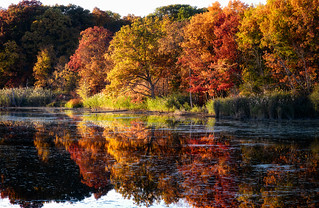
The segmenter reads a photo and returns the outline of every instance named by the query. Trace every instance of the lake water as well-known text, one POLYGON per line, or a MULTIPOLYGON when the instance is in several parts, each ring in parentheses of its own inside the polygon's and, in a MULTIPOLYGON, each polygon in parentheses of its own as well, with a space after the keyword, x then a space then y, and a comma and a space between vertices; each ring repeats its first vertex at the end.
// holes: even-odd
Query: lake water
POLYGON ((117 114, 47 108, 0 110, 0 207, 152 207, 319 207, 319 120, 282 121, 244 121, 216 120, 212 118, 177 118, 165 116, 117 114))

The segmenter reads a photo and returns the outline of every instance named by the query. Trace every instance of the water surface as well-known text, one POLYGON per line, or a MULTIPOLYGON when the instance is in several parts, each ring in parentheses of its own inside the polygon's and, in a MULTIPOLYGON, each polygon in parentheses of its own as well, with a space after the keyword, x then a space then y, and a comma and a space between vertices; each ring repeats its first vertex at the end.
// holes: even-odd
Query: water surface
POLYGON ((171 207, 319 207, 319 120, 275 121, 245 121, 217 120, 210 118, 194 118, 101 113, 44 108, 0 111, 0 180, 1 207, 171 207))

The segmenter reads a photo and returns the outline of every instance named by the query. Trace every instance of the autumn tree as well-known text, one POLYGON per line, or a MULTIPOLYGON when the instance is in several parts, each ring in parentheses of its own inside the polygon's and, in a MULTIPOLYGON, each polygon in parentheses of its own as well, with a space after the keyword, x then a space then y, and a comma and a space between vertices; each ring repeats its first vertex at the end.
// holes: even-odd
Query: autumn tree
POLYGON ((85 31, 81 32, 81 37, 78 48, 75 52, 71 57, 68 65, 71 69, 79 74, 80 79, 79 83, 79 87, 87 86, 87 90, 86 94, 89 96, 95 94, 99 92, 104 88, 107 83, 107 74, 110 69, 112 65, 110 61, 104 57, 108 50, 109 43, 112 37, 112 33, 102 27, 96 27, 86 29, 85 31))
POLYGON ((187 25, 188 21, 171 21, 165 24, 165 29, 166 33, 159 41, 159 52, 163 53, 166 57, 165 63, 165 67, 170 71, 170 76, 168 76, 164 79, 162 79, 160 85, 162 85, 162 95, 167 95, 175 92, 182 91, 181 86, 181 82, 182 77, 181 70, 181 66, 178 62, 178 58, 179 58, 183 51, 181 44, 184 40, 183 28, 187 25))
POLYGON ((274 82, 281 89, 291 90, 309 93, 318 79, 319 41, 319 22, 318 1, 314 1, 306 0, 302 1, 298 0, 288 0, 286 1, 272 0, 267 2, 266 11, 267 18, 264 18, 264 21, 260 23, 260 27, 263 34, 262 44, 270 48, 272 50, 265 54, 266 64, 271 70, 274 82))
POLYGON ((111 32, 115 32, 119 31, 122 26, 125 25, 129 24, 131 22, 124 20, 126 19, 121 19, 121 16, 117 13, 115 13, 111 11, 105 11, 98 9, 100 8, 95 7, 92 12, 92 14, 93 24, 96 26, 103 27, 111 31, 111 32))
POLYGON ((77 83, 79 79, 79 75, 75 71, 71 70, 67 63, 68 63, 68 59, 64 56, 60 57, 59 58, 56 65, 54 66, 54 70, 51 76, 52 84, 51 83, 52 88, 65 93, 69 94, 75 92, 76 86, 77 88, 77 83))
MULTIPOLYGON (((41 2, 33 0, 29 1, 24 0, 17 4, 12 4, 6 9, 0 10, 0 50, 1 56, 0 60, 2 69, 6 72, 2 74, 1 87, 16 87, 21 86, 26 84, 32 80, 32 70, 34 63, 34 58, 30 58, 27 53, 22 43, 22 39, 25 33, 30 30, 31 25, 34 21, 38 15, 42 15, 45 10, 41 2)), ((37 50, 33 56, 36 57, 37 50)))
POLYGON ((1 76, 0 84, 0 88, 7 87, 12 87, 17 86, 22 77, 25 76, 22 72, 22 69, 24 65, 23 61, 25 60, 25 56, 23 55, 22 50, 17 44, 15 41, 7 41, 3 46, 3 51, 0 51, 0 78, 1 76))
POLYGON ((35 86, 38 87, 50 87, 50 77, 53 70, 52 63, 53 65, 53 59, 54 54, 53 47, 47 47, 49 48, 45 48, 40 51, 37 57, 37 61, 33 69, 33 72, 35 80, 35 86))
POLYGON ((188 138, 185 143, 187 144, 184 153, 187 156, 184 156, 179 167, 179 171, 183 173, 185 177, 183 184, 185 190, 184 195, 187 202, 194 207, 238 207, 239 204, 237 200, 238 183, 239 177, 239 165, 241 160, 239 152, 235 148, 231 148, 230 138, 220 135, 216 136, 212 134, 207 136, 198 138, 188 138))
POLYGON ((250 7, 245 11, 244 16, 240 22, 239 29, 237 36, 237 42, 240 50, 242 54, 241 60, 242 77, 241 94, 259 94, 271 89, 271 74, 265 64, 264 54, 270 49, 262 45, 263 34, 260 28, 260 24, 267 18, 264 5, 259 5, 256 7, 250 7))
POLYGON ((177 202, 181 196, 181 187, 179 182, 181 174, 177 172, 177 161, 179 161, 179 155, 181 147, 181 138, 175 137, 170 132, 157 130, 154 126, 147 126, 138 119, 134 119, 129 125, 118 121, 112 123, 109 127, 105 128, 103 135, 108 143, 108 153, 113 156, 115 163, 112 167, 111 172, 111 181, 115 186, 114 188, 125 197, 133 200, 139 205, 151 206, 153 203, 162 199, 168 204, 177 202))
POLYGON ((111 86, 106 90, 111 91, 115 91, 130 92, 153 98, 158 95, 157 89, 160 80, 168 76, 169 74, 169 69, 165 65, 168 57, 164 53, 159 50, 160 46, 159 41, 165 34, 164 23, 165 25, 165 20, 161 21, 157 18, 146 17, 142 19, 135 19, 131 25, 124 26, 115 36, 111 43, 110 47, 111 57, 114 63, 114 67, 111 71, 108 78, 111 82, 111 86))
POLYGON ((62 14, 61 10, 50 8, 45 11, 43 15, 37 17, 37 20, 32 23, 30 31, 26 32, 23 38, 24 45, 25 49, 29 50, 28 54, 29 53, 33 53, 38 50, 46 47, 50 45, 54 46, 54 49, 58 57, 65 55, 71 55, 71 54, 75 48, 77 43, 77 39, 74 35, 70 29, 71 25, 71 21, 69 17, 62 14))
POLYGON ((240 80, 240 69, 238 63, 239 57, 236 40, 236 34, 238 30, 239 21, 246 7, 244 4, 239 1, 230 1, 228 6, 222 9, 218 1, 208 8, 208 12, 194 16, 185 28, 185 40, 182 46, 184 53, 181 57, 180 60, 184 67, 185 71, 185 80, 189 80, 184 84, 190 84, 190 91, 198 93, 207 93, 211 96, 223 96, 227 95, 232 87, 237 86, 240 80))
POLYGON ((121 19, 128 24, 130 24, 136 19, 142 18, 140 16, 136 16, 133 14, 129 14, 125 16, 121 19))

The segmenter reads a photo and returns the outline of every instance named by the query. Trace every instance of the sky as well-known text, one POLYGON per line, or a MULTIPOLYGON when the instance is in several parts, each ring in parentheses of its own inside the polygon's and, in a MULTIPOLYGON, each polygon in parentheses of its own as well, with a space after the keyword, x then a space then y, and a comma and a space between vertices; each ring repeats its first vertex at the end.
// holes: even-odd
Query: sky
MULTIPOLYGON (((63 5, 67 5, 72 4, 80 6, 91 11, 92 11, 95 6, 104 11, 109 10, 113 12, 118 13, 122 16, 125 16, 129 14, 133 14, 137 16, 145 16, 149 14, 154 12, 156 8, 173 4, 187 4, 192 6, 196 6, 197 8, 201 8, 210 6, 211 4, 217 0, 40 0, 42 4, 51 6, 56 4, 63 5)), ((0 0, 0 7, 4 8, 8 8, 9 4, 17 4, 22 0, 0 0)), ((260 3, 265 4, 267 0, 241 0, 249 5, 254 4, 258 4, 260 3)), ((226 6, 230 0, 219 0, 222 6, 226 6)))

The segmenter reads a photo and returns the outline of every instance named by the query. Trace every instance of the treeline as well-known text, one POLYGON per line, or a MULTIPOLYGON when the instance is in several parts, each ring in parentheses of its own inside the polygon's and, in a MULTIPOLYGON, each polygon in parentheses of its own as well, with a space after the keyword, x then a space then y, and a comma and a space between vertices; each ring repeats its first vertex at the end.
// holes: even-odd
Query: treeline
POLYGON ((249 6, 238 0, 233 0, 224 8, 217 1, 206 9, 200 9, 186 5, 172 5, 159 8, 153 13, 143 18, 130 15, 122 18, 116 13, 94 9, 92 13, 76 5, 47 7, 36 1, 23 1, 0 12, 1 23, 0 44, 0 87, 34 86, 53 89, 85 99, 99 93, 109 97, 129 96, 134 102, 140 102, 147 97, 165 97, 177 94, 190 96, 190 106, 194 103, 201 105, 211 98, 244 95, 242 96, 262 95, 279 91, 288 92, 295 95, 310 95, 318 84, 319 60, 319 0, 269 0, 266 5, 249 6))
POLYGON ((6 9, 0 8, 0 88, 6 88, 23 86, 42 85, 40 71, 42 70, 42 79, 47 79, 48 85, 44 87, 56 88, 55 80, 54 76, 63 76, 58 73, 65 65, 78 46, 80 34, 81 31, 94 26, 104 27, 113 33, 119 30, 122 26, 130 23, 130 16, 121 18, 119 14, 108 11, 103 11, 95 7, 92 12, 79 6, 74 5, 62 6, 64 5, 49 6, 45 6, 39 1, 32 0, 30 1, 21 1, 20 3, 11 5, 6 9), (47 67, 42 69, 41 67, 47 67))

